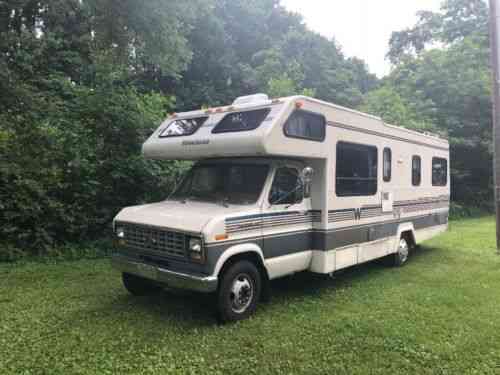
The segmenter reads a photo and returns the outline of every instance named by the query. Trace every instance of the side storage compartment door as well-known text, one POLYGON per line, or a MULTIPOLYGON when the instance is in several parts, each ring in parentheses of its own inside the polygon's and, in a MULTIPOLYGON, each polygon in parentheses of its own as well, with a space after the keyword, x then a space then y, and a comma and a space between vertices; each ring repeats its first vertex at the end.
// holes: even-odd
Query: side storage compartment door
POLYGON ((389 213, 393 212, 393 206, 394 202, 393 193, 389 191, 383 191, 382 194, 382 212, 385 213, 389 213))

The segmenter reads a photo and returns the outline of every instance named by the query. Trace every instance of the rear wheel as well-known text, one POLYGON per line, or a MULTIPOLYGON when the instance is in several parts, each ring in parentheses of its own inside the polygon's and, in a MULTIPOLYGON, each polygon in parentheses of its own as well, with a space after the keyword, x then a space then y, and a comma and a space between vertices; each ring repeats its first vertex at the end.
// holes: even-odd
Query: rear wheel
POLYGON ((122 273, 122 278, 123 284, 127 291, 133 295, 137 296, 141 296, 155 294, 161 289, 158 285, 153 282, 149 280, 132 274, 126 273, 122 273))
POLYGON ((393 255, 393 265, 396 266, 402 266, 407 263, 409 257, 410 251, 410 247, 408 241, 405 236, 402 236, 399 241, 398 249, 396 253, 394 254, 393 255))
POLYGON ((262 290, 262 282, 261 275, 257 267, 251 261, 243 260, 230 265, 223 273, 221 278, 217 296, 217 304, 219 319, 223 322, 228 322, 242 320, 248 318, 256 309, 262 290))

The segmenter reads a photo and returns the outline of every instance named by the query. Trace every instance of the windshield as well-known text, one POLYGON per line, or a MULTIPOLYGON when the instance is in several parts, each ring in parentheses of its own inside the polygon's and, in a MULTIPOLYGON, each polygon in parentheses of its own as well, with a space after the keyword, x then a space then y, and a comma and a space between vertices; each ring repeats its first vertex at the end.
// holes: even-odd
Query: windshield
POLYGON ((212 202, 219 202, 231 204, 253 204, 258 200, 268 173, 269 167, 264 165, 215 163, 209 164, 197 165, 190 170, 182 183, 172 196, 174 199, 197 200, 212 202))

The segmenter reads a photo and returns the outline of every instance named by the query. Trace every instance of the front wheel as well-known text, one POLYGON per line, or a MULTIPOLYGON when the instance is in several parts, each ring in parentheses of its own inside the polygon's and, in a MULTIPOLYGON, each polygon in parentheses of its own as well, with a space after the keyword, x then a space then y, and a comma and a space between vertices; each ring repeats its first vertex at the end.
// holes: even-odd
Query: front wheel
POLYGON ((217 304, 219 319, 223 322, 229 322, 241 320, 248 318, 256 309, 261 293, 262 285, 261 274, 255 265, 249 261, 243 260, 233 264, 226 269, 221 278, 217 298, 217 304))

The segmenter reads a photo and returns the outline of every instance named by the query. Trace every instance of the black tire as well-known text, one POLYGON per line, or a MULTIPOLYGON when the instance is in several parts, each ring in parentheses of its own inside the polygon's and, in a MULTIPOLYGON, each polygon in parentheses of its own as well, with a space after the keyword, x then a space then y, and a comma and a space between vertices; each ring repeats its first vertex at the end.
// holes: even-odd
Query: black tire
POLYGON ((217 294, 217 302, 218 318, 222 323, 238 321, 246 319, 255 311, 262 292, 262 277, 257 267, 251 261, 243 260, 230 265, 222 274, 217 294))
POLYGON ((405 236, 401 236, 398 246, 398 250, 396 253, 392 255, 392 265, 396 267, 400 267, 406 264, 408 260, 410 253, 410 244, 405 236))
POLYGON ((152 281, 132 274, 126 273, 122 273, 122 279, 124 287, 126 288, 128 292, 135 296, 140 296, 151 295, 157 293, 161 288, 156 284, 152 281))

